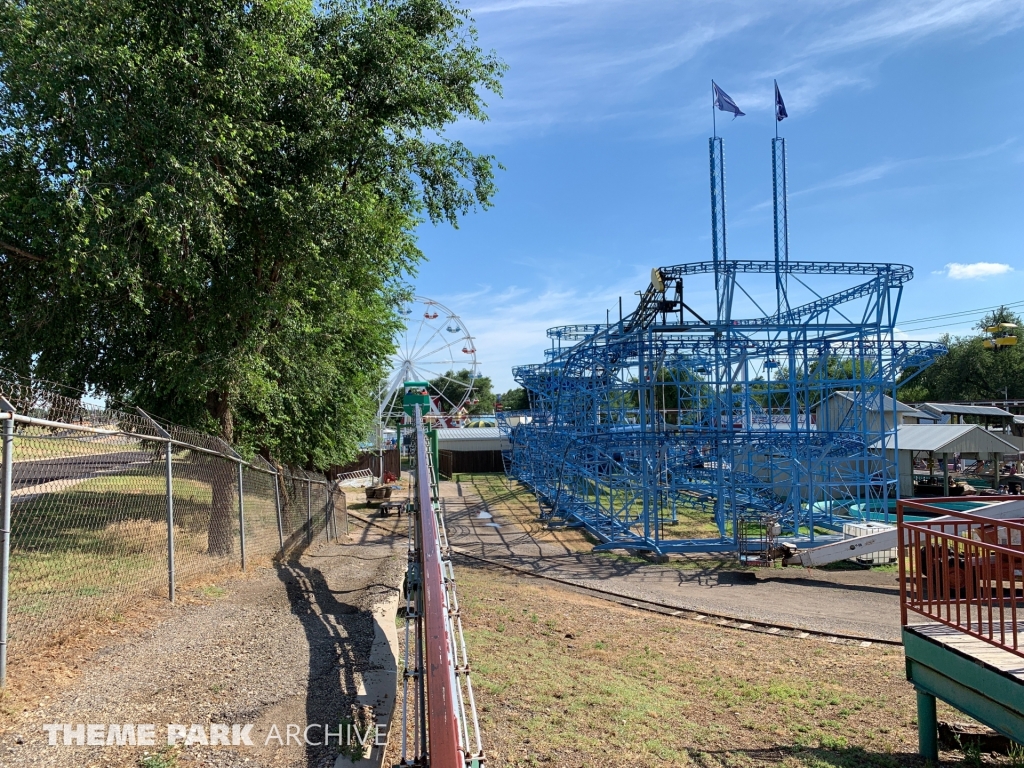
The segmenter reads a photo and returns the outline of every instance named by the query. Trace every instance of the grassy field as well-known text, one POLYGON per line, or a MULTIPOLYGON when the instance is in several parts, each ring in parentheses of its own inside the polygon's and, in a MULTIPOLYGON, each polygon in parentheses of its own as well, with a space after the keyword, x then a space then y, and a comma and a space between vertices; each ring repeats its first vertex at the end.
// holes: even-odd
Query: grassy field
MULTIPOLYGON (((515 481, 510 484, 505 475, 500 473, 480 474, 459 473, 452 478, 490 502, 505 506, 515 515, 517 522, 531 525, 530 533, 536 533, 547 529, 534 522, 538 513, 536 498, 522 485, 515 481)), ((719 534, 712 507, 705 503, 701 503, 692 495, 681 494, 676 505, 676 520, 672 521, 667 510, 661 524, 661 539, 717 538, 719 534)), ((639 515, 642 510, 642 500, 634 494, 615 492, 612 496, 615 508, 621 508, 627 504, 633 514, 639 515)), ((750 525, 749 533, 756 538, 759 532, 757 525, 750 525)), ((822 528, 815 528, 818 534, 827 534, 832 532, 822 528)), ((588 549, 596 542, 584 537, 588 549)), ((726 525, 727 535, 731 535, 731 522, 726 525)), ((602 497, 602 506, 607 508, 607 497, 602 497)), ((809 531, 804 527, 800 532, 805 534, 809 531)), ((586 499, 593 500, 595 495, 591 494, 586 499)))
POLYGON ((13 462, 32 461, 113 453, 125 451, 142 451, 151 450, 156 444, 135 440, 120 435, 108 437, 68 430, 61 433, 54 433, 51 429, 29 426, 19 430, 14 440, 13 462))
MULTIPOLYGON (((867 648, 831 645, 822 641, 781 638, 641 612, 558 589, 540 582, 462 565, 457 574, 489 766, 702 766, 706 768, 765 765, 858 768, 918 765, 914 690, 905 680, 902 649, 878 644, 867 648)), ((939 718, 963 720, 963 716, 943 708, 939 718)), ((943 753, 945 759, 960 761, 959 754, 943 753)))
MULTIPOLYGON (((165 481, 161 476, 115 476, 91 479, 59 493, 43 494, 15 506, 13 515, 12 590, 22 596, 39 592, 48 594, 73 577, 85 590, 103 591, 130 578, 133 572, 149 570, 166 556, 165 481)), ((175 497, 193 501, 190 514, 183 512, 176 521, 176 537, 181 537, 184 546, 195 531, 194 519, 200 507, 210 507, 210 487, 192 480, 176 479, 174 483, 175 497)))
MULTIPOLYGON (((32 644, 57 640, 70 622, 93 615, 119 612, 140 594, 167 595, 167 569, 166 482, 161 465, 152 470, 92 478, 52 493, 42 493, 16 502, 12 511, 11 588, 11 646, 20 653, 32 644)), ((175 506, 175 561, 179 586, 225 569, 233 570, 239 567, 237 519, 233 514, 231 523, 232 555, 208 555, 208 537, 212 500, 211 484, 184 477, 173 478, 175 506)), ((248 479, 245 500, 248 562, 255 564, 277 553, 279 539, 272 491, 255 483, 263 478, 254 475, 248 479)), ((291 528, 305 520, 304 498, 297 506, 291 528)))

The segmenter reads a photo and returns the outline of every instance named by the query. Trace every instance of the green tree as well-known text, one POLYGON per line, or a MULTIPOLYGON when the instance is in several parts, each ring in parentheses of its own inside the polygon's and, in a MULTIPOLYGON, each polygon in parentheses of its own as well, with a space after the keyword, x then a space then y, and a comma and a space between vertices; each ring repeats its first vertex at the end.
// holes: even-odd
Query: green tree
MULTIPOLYGON (((444 137, 444 127, 460 119, 485 119, 482 92, 497 91, 503 64, 479 49, 469 17, 453 0, 336 0, 315 4, 293 0, 182 0, 171 4, 142 0, 0 0, 0 323, 0 365, 78 387, 94 387, 171 419, 213 431, 248 454, 258 451, 283 461, 321 467, 351 458, 374 413, 372 393, 391 352, 396 306, 407 292, 402 281, 420 258, 413 231, 422 219, 455 222, 475 206, 489 206, 493 193, 494 160, 444 137)), ((222 493, 214 499, 215 518, 230 513, 230 500, 222 493)), ((211 525, 211 552, 231 546, 211 525)))
POLYGON ((516 387, 504 393, 500 398, 503 411, 507 412, 529 410, 530 408, 529 393, 524 387, 516 387))
MULTIPOLYGON (((1008 332, 1017 337, 1017 345, 991 349, 985 347, 985 341, 992 337, 986 332, 962 337, 943 336, 938 340, 948 347, 948 353, 938 359, 905 387, 899 389, 899 398, 911 402, 934 401, 993 400, 1008 397, 1012 399, 1024 399, 1024 331, 1020 317, 1005 307, 1000 307, 979 320, 976 327, 980 330, 1008 322, 1019 327, 1008 332)), ((908 369, 901 378, 906 381, 917 373, 916 369, 908 369)))
POLYGON ((474 375, 470 370, 464 369, 457 372, 450 371, 430 381, 432 393, 440 394, 445 402, 445 408, 450 404, 457 404, 466 398, 466 410, 469 415, 493 414, 496 400, 495 394, 492 389, 492 382, 490 378, 479 374, 474 375))

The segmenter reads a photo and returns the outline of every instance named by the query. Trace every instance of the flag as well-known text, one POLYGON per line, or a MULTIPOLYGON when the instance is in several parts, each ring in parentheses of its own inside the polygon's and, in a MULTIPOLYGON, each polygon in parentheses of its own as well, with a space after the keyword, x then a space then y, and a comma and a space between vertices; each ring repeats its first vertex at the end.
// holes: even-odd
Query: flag
POLYGON ((714 106, 721 111, 730 112, 734 114, 734 118, 745 115, 736 104, 717 84, 712 81, 714 97, 714 106))
POLYGON ((775 84, 775 110, 777 123, 788 117, 788 113, 787 111, 776 81, 775 84))

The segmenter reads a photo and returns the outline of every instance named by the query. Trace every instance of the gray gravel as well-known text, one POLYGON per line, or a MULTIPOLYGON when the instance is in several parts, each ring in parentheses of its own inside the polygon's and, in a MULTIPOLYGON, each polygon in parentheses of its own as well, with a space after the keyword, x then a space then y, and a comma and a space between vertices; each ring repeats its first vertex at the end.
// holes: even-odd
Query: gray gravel
POLYGON ((264 744, 274 724, 285 737, 287 724, 330 723, 333 727, 348 713, 358 691, 375 631, 369 608, 400 583, 406 554, 404 541, 374 532, 358 530, 349 543, 325 545, 294 562, 224 584, 224 594, 207 603, 176 608, 170 618, 128 640, 118 641, 98 651, 72 686, 55 698, 39 701, 0 742, 0 764, 6 768, 26 766, 136 766, 144 755, 166 749, 167 724, 252 724, 252 747, 188 746, 176 755, 177 766, 265 766, 325 768, 334 764, 335 748, 264 744), (48 746, 44 723, 155 723, 157 740, 156 747, 98 747, 76 746, 48 746))

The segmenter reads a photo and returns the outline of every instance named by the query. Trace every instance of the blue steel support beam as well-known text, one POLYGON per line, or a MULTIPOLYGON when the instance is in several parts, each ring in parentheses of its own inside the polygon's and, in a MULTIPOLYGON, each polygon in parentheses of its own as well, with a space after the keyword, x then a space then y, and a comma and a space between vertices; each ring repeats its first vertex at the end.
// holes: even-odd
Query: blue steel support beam
POLYGON ((774 246, 776 273, 777 314, 781 315, 784 307, 789 310, 787 292, 788 282, 786 274, 782 268, 789 263, 788 218, 788 187, 786 157, 786 146, 784 138, 775 138, 772 142, 774 235, 774 246))
POLYGON ((725 192, 724 145, 722 137, 714 137, 709 140, 711 195, 712 236, 712 253, 716 292, 719 287, 719 273, 721 266, 727 262, 725 192))

